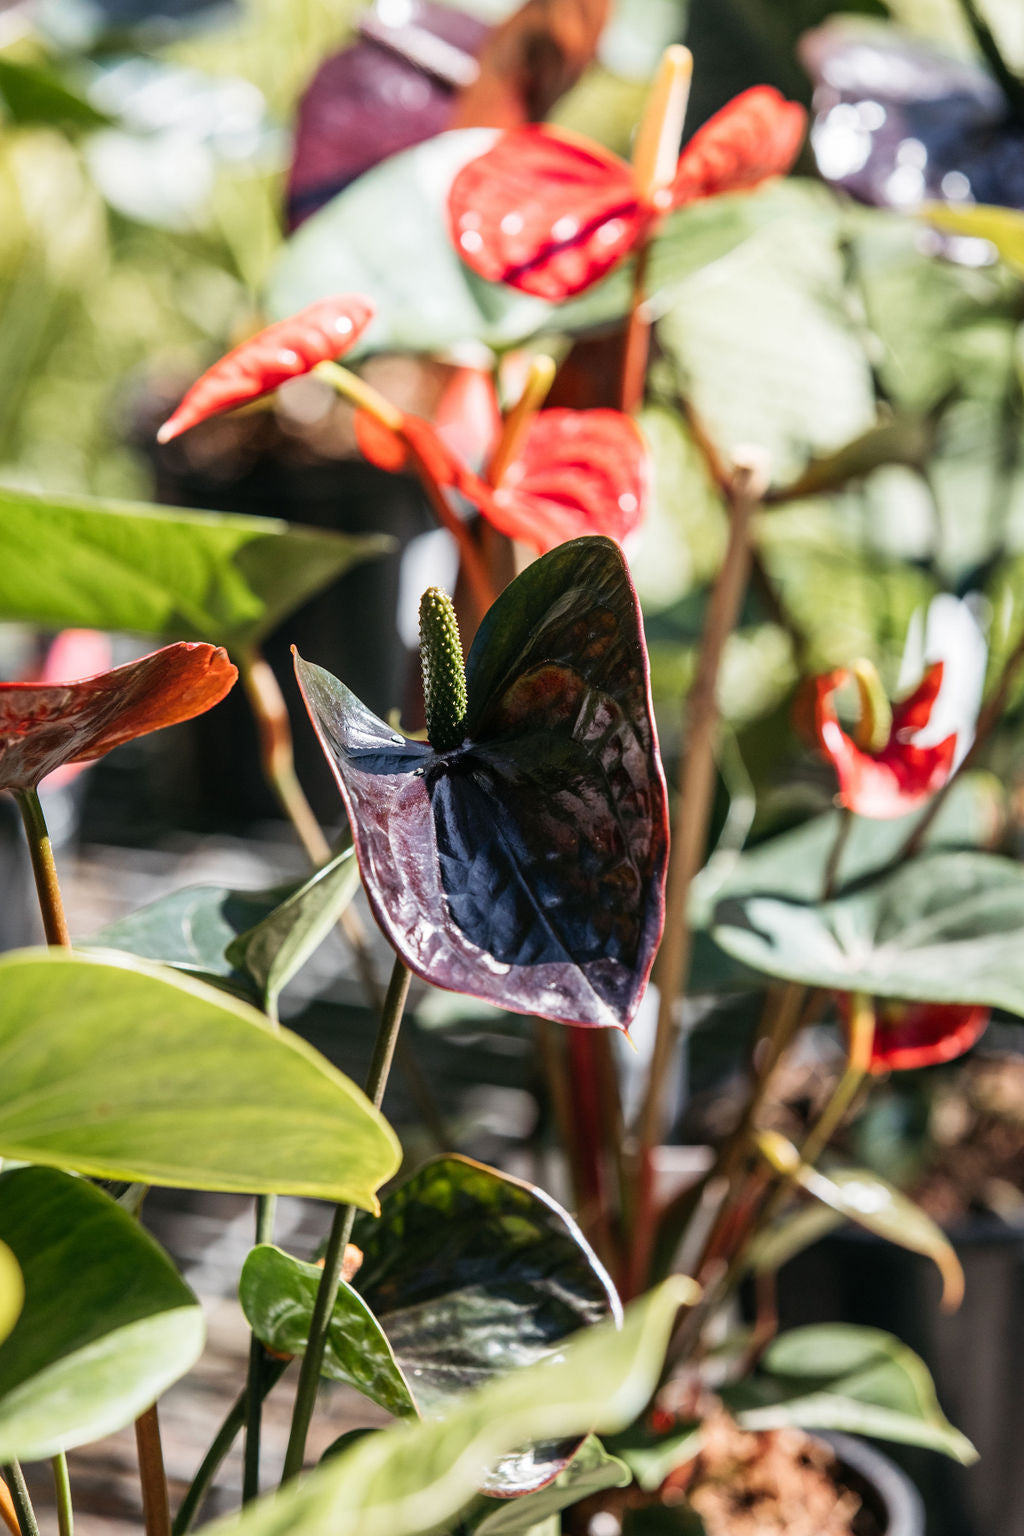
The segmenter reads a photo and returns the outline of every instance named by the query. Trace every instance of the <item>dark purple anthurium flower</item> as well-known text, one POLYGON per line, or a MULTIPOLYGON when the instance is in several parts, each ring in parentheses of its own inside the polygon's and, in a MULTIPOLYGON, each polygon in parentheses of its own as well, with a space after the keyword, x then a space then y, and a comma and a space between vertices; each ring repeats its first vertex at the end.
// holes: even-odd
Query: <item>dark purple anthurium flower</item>
POLYGON ((667 833, 666 794, 651 709, 647 658, 637 601, 620 548, 607 537, 589 536, 562 545, 527 568, 488 611, 473 644, 466 669, 468 704, 455 747, 443 751, 395 733, 329 673, 296 657, 299 686, 346 803, 368 898, 387 937, 412 971, 437 986, 474 995, 502 1007, 575 1025, 628 1027, 641 1000, 663 926, 667 833))

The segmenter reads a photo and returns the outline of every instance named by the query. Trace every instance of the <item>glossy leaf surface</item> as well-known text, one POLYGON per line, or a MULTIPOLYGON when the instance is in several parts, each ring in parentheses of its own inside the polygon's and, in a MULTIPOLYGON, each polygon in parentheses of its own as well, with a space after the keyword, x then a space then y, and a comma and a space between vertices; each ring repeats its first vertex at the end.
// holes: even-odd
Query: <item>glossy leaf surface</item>
POLYGON ((468 1514, 467 1523, 474 1536, 525 1536, 544 1520, 549 1519, 568 1507, 607 1489, 625 1487, 633 1476, 624 1462, 607 1453, 596 1438, 589 1437, 568 1466, 553 1482, 531 1494, 512 1501, 483 1499, 468 1514))
POLYGON ((947 1421, 939 1406, 930 1375, 921 1359, 894 1337, 879 1330, 844 1324, 823 1324, 786 1331, 764 1353, 757 1377, 722 1395, 744 1428, 759 1430, 795 1424, 809 1430, 830 1428, 940 1450, 966 1466, 978 1458, 970 1442, 947 1421))
POLYGON ((1024 926, 1024 873, 1017 864, 994 855, 967 852, 930 855, 830 902, 808 907, 768 896, 751 896, 719 904, 712 935, 721 947, 757 971, 814 986, 924 1002, 967 1003, 1001 1008, 1024 1017, 1024 953, 1015 938, 1024 926))
POLYGON ((15 790, 35 788, 43 778, 65 764, 92 760, 135 738, 201 714, 222 700, 238 676, 225 651, 207 644, 183 642, 96 676, 68 683, 0 683, 0 788, 15 790))
POLYGON ((273 1027, 254 1008, 191 979, 139 960, 53 951, 22 951, 0 959, 0 1155, 121 1180, 203 1189, 304 1194, 376 1209, 375 1191, 399 1166, 399 1144, 387 1124, 357 1087, 298 1037, 273 1027))
POLYGON ((469 704, 464 745, 444 755, 393 732, 326 671, 297 658, 297 671, 308 708, 349 809, 363 880, 377 920, 406 963, 427 981, 510 1008, 570 1023, 628 1027, 642 995, 663 924, 663 888, 667 841, 665 793, 650 709, 646 656, 636 599, 618 546, 595 536, 564 545, 529 567, 492 606, 478 632, 467 663, 469 704))
MULTIPOLYGON (((461 1394, 545 1356, 571 1332, 622 1312, 610 1281, 572 1219, 541 1190, 461 1157, 436 1158, 382 1200, 380 1218, 357 1222, 352 1237, 364 1260, 335 1306, 325 1374, 348 1381, 393 1413, 446 1414, 461 1394)), ((257 1336, 277 1352, 303 1352, 320 1271, 268 1248, 256 1248, 247 1261, 241 1288, 242 1307, 257 1336)), ((505 1460, 488 1478, 488 1490, 508 1496, 529 1491, 553 1479, 577 1449, 578 1442, 539 1445, 505 1460)))
POLYGON ((172 892, 106 926, 89 941, 91 948, 114 949, 169 965, 246 997, 266 1008, 318 947, 349 902, 359 883, 354 851, 348 847, 306 881, 265 891, 246 891, 208 884, 172 892))
POLYGON ((24 1283, 20 1268, 14 1254, 6 1243, 0 1241, 0 1344, 7 1337, 14 1325, 22 1309, 24 1301, 24 1283))
MULTIPOLYGON (((308 1343, 309 1326, 323 1270, 318 1266, 298 1260, 275 1246, 263 1244, 254 1248, 245 1259, 239 1282, 239 1298, 244 1314, 257 1338, 276 1354, 302 1356, 308 1343)), ((380 1322, 352 1286, 341 1280, 328 1332, 321 1374, 348 1383, 389 1412, 399 1417, 417 1414, 414 1399, 380 1322)))
POLYGON ((57 628, 82 627, 215 642, 229 647, 257 644, 285 615, 353 565, 392 547, 389 538, 346 536, 257 517, 162 509, 134 503, 46 497, 0 488, 0 618, 57 628))
POLYGON ((198 1301, 154 1240, 106 1194, 86 1182, 51 1168, 20 1168, 0 1175, 0 1234, 16 1255, 25 1279, 25 1305, 17 1324, 0 1348, 0 1461, 40 1459, 105 1436, 130 1422, 194 1364, 203 1346, 204 1324, 198 1301))
POLYGON ((621 1429, 641 1411, 657 1384, 672 1323, 679 1306, 695 1301, 696 1287, 677 1275, 627 1309, 621 1332, 609 1323, 582 1332, 546 1360, 503 1377, 468 1395, 442 1419, 400 1424, 365 1438, 281 1493, 260 1500, 239 1517, 231 1517, 208 1528, 212 1536, 408 1536, 417 1536, 449 1521, 470 1501, 488 1467, 530 1440, 621 1429))
POLYGON ((370 322, 374 306, 360 295, 348 294, 322 300, 258 332, 216 362, 191 387, 171 417, 163 425, 157 434, 159 442, 166 442, 213 415, 269 393, 288 380, 308 373, 320 362, 336 359, 349 350, 370 322))

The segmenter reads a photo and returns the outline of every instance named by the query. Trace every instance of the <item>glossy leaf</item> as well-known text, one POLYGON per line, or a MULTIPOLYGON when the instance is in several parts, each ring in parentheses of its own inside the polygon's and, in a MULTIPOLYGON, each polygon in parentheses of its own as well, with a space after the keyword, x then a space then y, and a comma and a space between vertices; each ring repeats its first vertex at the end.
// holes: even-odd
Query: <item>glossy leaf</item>
POLYGON ((298 1037, 273 1027, 254 1009, 192 979, 129 957, 27 951, 0 958, 0 1155, 120 1180, 204 1189, 303 1194, 376 1209, 375 1191, 399 1166, 399 1145, 388 1125, 357 1087, 298 1037))
POLYGON ((0 618, 57 628, 82 627, 209 641, 231 647, 257 644, 284 616, 354 564, 390 549, 391 541, 383 537, 349 536, 292 526, 273 519, 165 509, 134 503, 46 497, 0 488, 0 618))
MULTIPOLYGON (((445 1415, 462 1393, 546 1355, 571 1332, 622 1312, 611 1283, 573 1220, 541 1190, 461 1157, 436 1158, 383 1199, 378 1220, 357 1220, 352 1240, 363 1253, 362 1264, 335 1304, 326 1375, 349 1381, 390 1411, 445 1415)), ((243 1309, 258 1338, 277 1352, 302 1353, 320 1272, 273 1250, 257 1248, 246 1263, 241 1290, 243 1309), (281 1297, 275 1297, 274 1278, 282 1281, 281 1297)), ((537 1445, 503 1462, 488 1478, 488 1490, 506 1496, 527 1492, 552 1480, 575 1452, 579 1443, 537 1445)))
POLYGON ((650 709, 646 659, 638 609, 621 551, 610 541, 592 536, 562 546, 529 567, 494 603, 478 631, 467 664, 469 707, 464 745, 445 755, 399 735, 375 717, 331 674, 297 658, 297 672, 310 713, 349 809, 363 880, 377 920, 407 964, 426 980, 509 1008, 575 1024, 627 1027, 640 1001, 661 932, 667 835, 665 793, 650 709))
POLYGON ((482 1500, 468 1514, 467 1523, 474 1536, 524 1536, 545 1519, 551 1519, 565 1509, 606 1489, 626 1487, 633 1477, 627 1465, 616 1457, 608 1454, 596 1438, 589 1437, 563 1472, 551 1483, 533 1493, 514 1500, 482 1500))
POLYGON ((809 907, 758 894, 719 904, 712 935, 721 947, 753 969, 812 986, 923 1002, 966 1003, 996 1007, 1024 1017, 1024 953, 1015 938, 1024 926, 1024 872, 1017 864, 994 855, 966 852, 926 856, 828 903, 809 907))
POLYGON ((791 1330, 778 1337, 765 1351, 758 1376, 722 1396, 743 1427, 754 1430, 779 1428, 792 1423, 809 1430, 829 1429, 862 1434, 938 1450, 967 1466, 978 1458, 970 1442, 947 1421, 939 1407, 930 1375, 921 1359, 894 1337, 878 1330, 845 1324, 823 1324, 791 1330))
POLYGON ((319 301, 253 335, 216 362, 191 387, 171 417, 161 427, 157 435, 159 442, 167 442, 213 415, 269 393, 288 380, 309 373, 318 363, 335 359, 349 351, 372 319, 373 305, 359 294, 346 294, 319 301))
MULTIPOLYGON (((322 1273, 321 1267, 298 1260, 276 1247, 266 1244, 255 1247, 245 1259, 239 1282, 239 1302, 254 1333, 276 1355, 303 1355, 308 1342, 309 1326, 322 1273)), ((342 1279, 327 1336, 321 1374, 331 1379, 345 1381, 395 1416, 416 1415, 416 1406, 410 1389, 381 1324, 353 1287, 342 1279)))
POLYGON ((183 642, 96 676, 67 683, 0 683, 0 788, 14 790, 35 788, 44 777, 63 765, 97 759, 118 746, 156 730, 193 718, 217 704, 231 688, 238 674, 225 651, 206 644, 183 642))
POLYGON ((89 941, 90 948, 115 949, 166 964, 246 997, 269 1011, 285 986, 324 939, 358 888, 358 871, 353 849, 349 846, 305 881, 264 891, 241 891, 211 884, 174 891, 106 926, 89 941))
POLYGON ((0 1348, 0 1461, 35 1460, 95 1440, 128 1424, 192 1366, 203 1348, 204 1326, 200 1304, 155 1241, 109 1197, 94 1186, 51 1168, 17 1168, 0 1176, 0 1233, 20 1263, 25 1282, 25 1305, 17 1324, 0 1348))
POLYGON ((545 1360, 509 1374, 462 1398, 442 1419, 400 1424, 364 1439, 280 1493, 259 1500, 243 1514, 209 1526, 210 1536, 394 1536, 418 1536, 452 1519, 469 1502, 489 1466, 532 1439, 614 1431, 626 1425, 641 1411, 657 1383, 670 1330, 679 1306, 695 1301, 694 1283, 676 1275, 627 1310, 621 1332, 609 1323, 582 1332, 545 1360))
POLYGON ((22 1310, 24 1299, 24 1284, 22 1274, 16 1258, 7 1244, 0 1240, 0 1344, 8 1336, 22 1310))

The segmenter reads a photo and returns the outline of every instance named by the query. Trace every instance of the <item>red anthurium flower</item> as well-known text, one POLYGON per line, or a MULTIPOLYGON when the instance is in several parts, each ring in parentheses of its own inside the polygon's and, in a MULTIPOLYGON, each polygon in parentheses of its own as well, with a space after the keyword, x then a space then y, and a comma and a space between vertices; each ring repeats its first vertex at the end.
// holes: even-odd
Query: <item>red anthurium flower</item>
POLYGON ((224 650, 207 644, 185 642, 173 645, 97 676, 66 683, 0 683, 0 788, 14 791, 33 790, 43 778, 66 763, 95 760, 122 743, 207 711, 229 691, 238 674, 224 650))
POLYGON ((220 359, 191 387, 172 416, 160 428, 157 439, 163 444, 213 415, 269 393, 288 380, 311 371, 318 363, 336 359, 350 349, 374 316, 371 301, 359 295, 347 294, 318 301, 297 313, 258 332, 220 359))
MULTIPOLYGON (((915 746, 915 736, 927 726, 942 682, 944 665, 939 661, 928 668, 918 686, 907 698, 891 707, 891 725, 876 707, 873 712, 864 685, 861 689, 865 712, 855 741, 838 723, 833 696, 851 674, 844 668, 815 679, 813 686, 814 734, 822 750, 831 761, 839 778, 839 802, 858 814, 878 819, 895 818, 907 813, 934 794, 947 780, 953 768, 957 737, 954 732, 935 745, 915 746)), ((855 670, 859 682, 864 683, 864 663, 855 670)))
MULTIPOLYGON (((495 486, 488 483, 447 445, 452 433, 407 416, 402 432, 440 485, 460 491, 501 533, 527 544, 542 554, 571 539, 586 534, 603 534, 621 542, 643 519, 650 483, 649 453, 640 430, 628 415, 609 409, 578 411, 551 409, 534 415, 519 449, 495 486)), ((380 467, 395 471, 405 464, 408 449, 399 437, 362 411, 356 417, 356 438, 365 457, 380 467)))
POLYGON ((983 1006, 924 1003, 885 1002, 878 1005, 870 1068, 874 1074, 890 1070, 906 1070, 953 1060, 971 1048, 985 1031, 990 1018, 990 1010, 983 1006))
POLYGON ((698 130, 681 153, 673 180, 651 191, 639 186, 633 167, 590 140, 543 126, 529 125, 504 133, 489 151, 466 165, 455 178, 449 196, 448 212, 451 236, 463 260, 482 276, 554 302, 575 295, 592 285, 649 236, 657 222, 670 211, 707 196, 749 188, 791 167, 804 136, 806 115, 802 106, 785 100, 773 87, 759 86, 740 94, 698 130))

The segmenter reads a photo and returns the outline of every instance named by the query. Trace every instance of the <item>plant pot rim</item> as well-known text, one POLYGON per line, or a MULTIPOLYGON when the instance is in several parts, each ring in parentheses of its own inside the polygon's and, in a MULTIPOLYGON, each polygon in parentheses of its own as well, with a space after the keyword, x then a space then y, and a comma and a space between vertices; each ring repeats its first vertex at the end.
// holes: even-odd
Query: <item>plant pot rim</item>
POLYGON ((925 1514, 923 1501, 916 1487, 907 1475, 878 1448, 856 1437, 832 1431, 815 1431, 815 1438, 827 1443, 837 1455, 842 1472, 854 1474, 851 1483, 858 1492, 860 1484, 866 1484, 874 1491, 886 1517, 885 1536, 925 1536, 925 1514))

